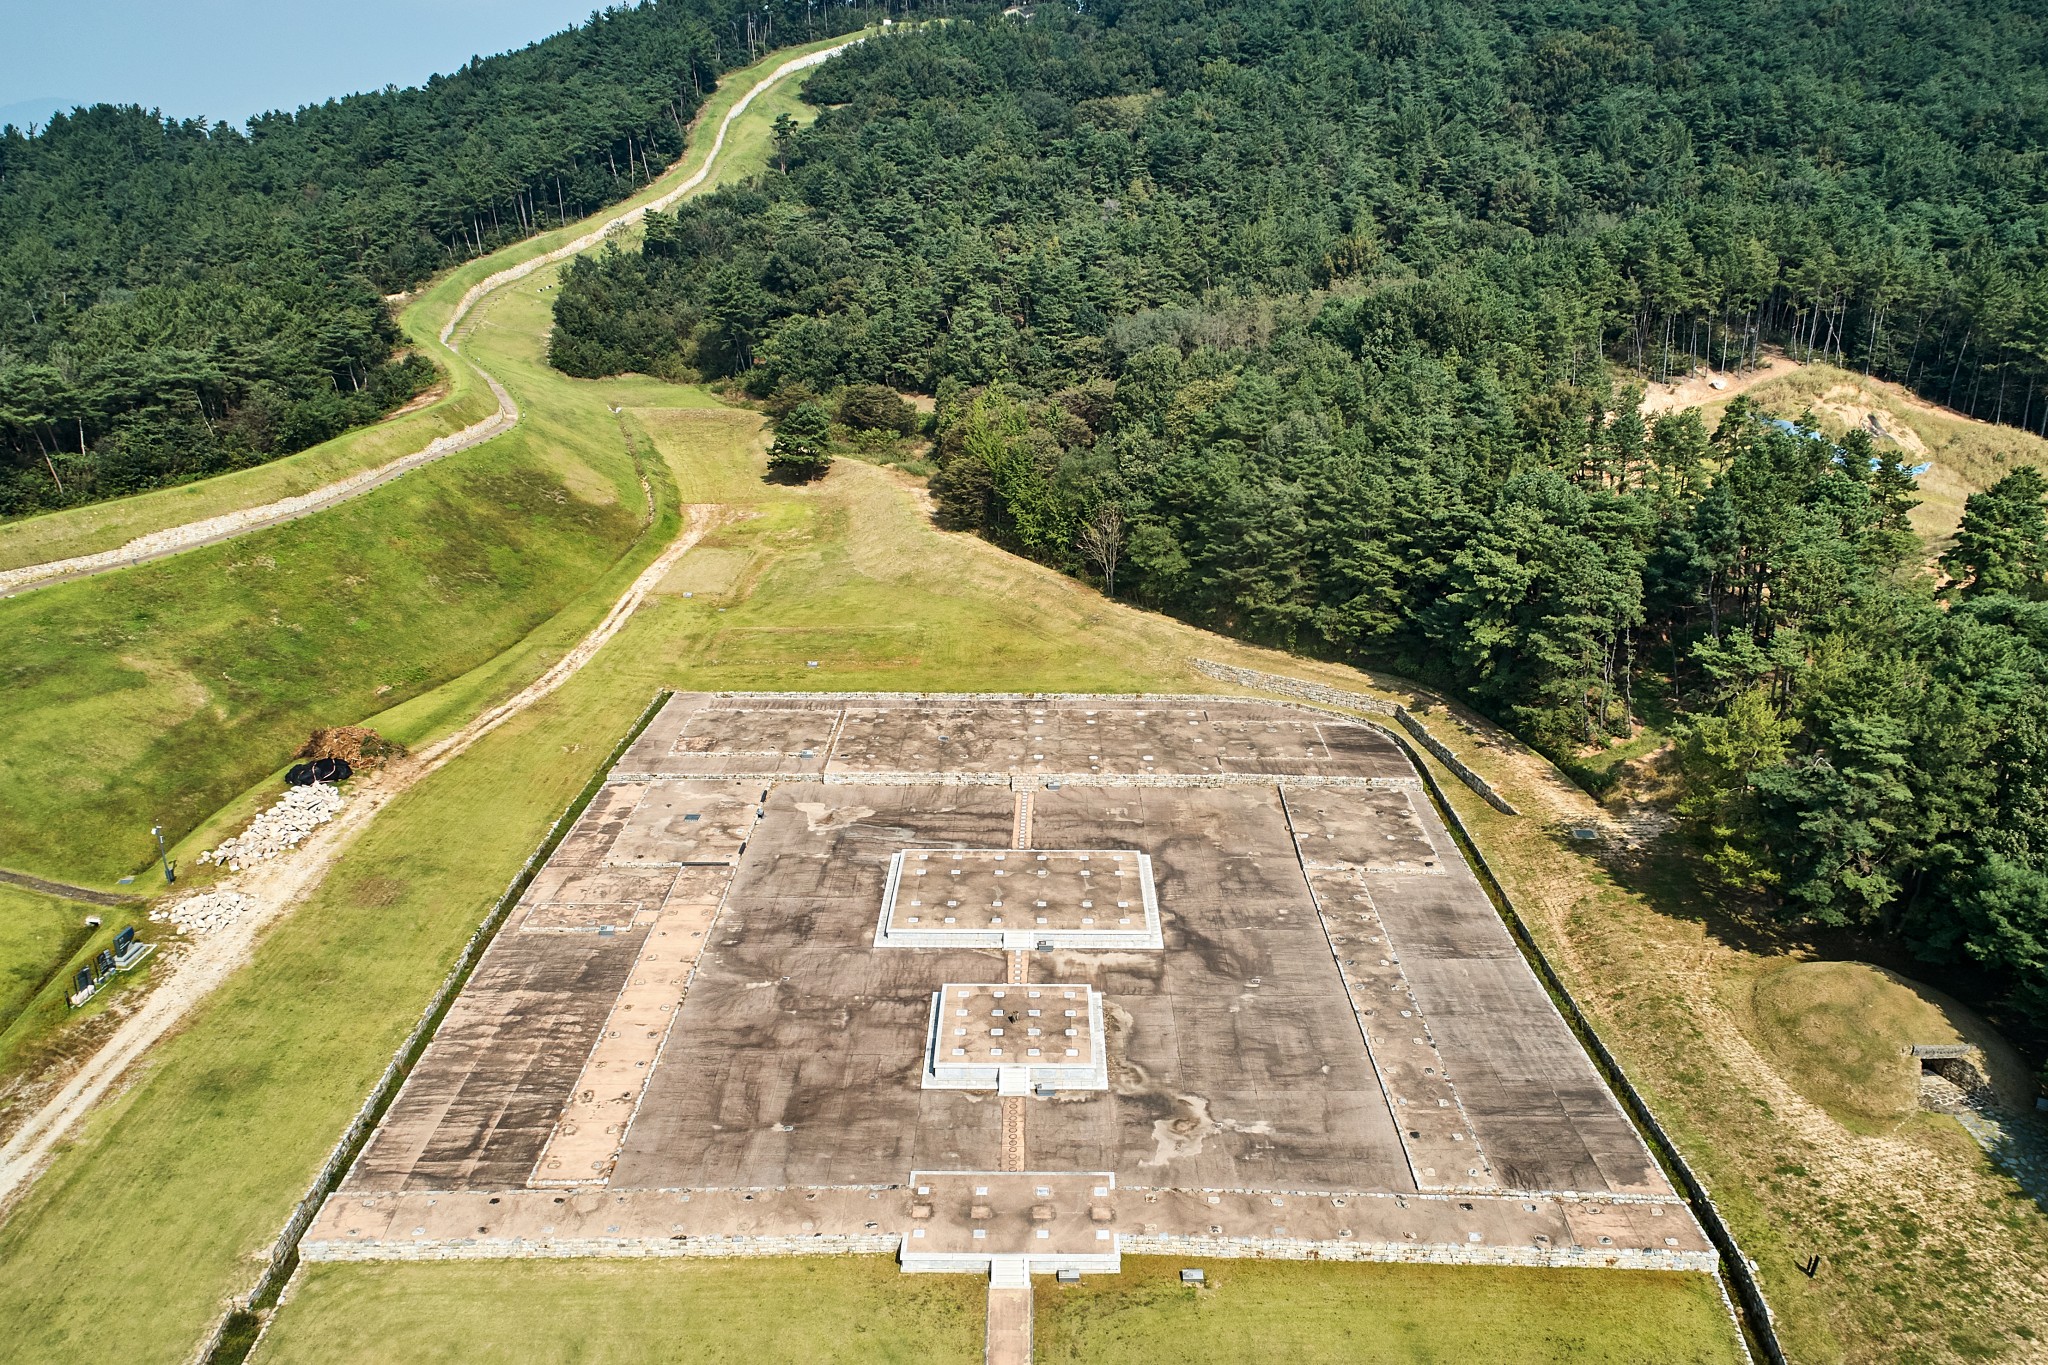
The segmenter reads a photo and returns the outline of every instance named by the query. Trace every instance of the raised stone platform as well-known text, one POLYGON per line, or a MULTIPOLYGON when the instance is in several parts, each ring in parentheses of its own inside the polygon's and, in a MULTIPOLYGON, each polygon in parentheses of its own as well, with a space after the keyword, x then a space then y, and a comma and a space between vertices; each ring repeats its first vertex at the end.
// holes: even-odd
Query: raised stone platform
MULTIPOLYGON (((1027 1211, 1048 1179, 1030 1171, 949 1175, 950 1231, 935 1237, 941 1200, 917 1193, 920 1184, 938 1190, 935 1172, 876 1189, 473 1191, 398 1194, 349 1191, 330 1198, 307 1233, 301 1253, 311 1260, 409 1260, 578 1257, 744 1256, 854 1252, 916 1255, 916 1243, 952 1249, 964 1226, 972 1253, 972 1187, 1010 1180, 1002 1200, 982 1199, 992 1210, 1003 1207, 1005 1234, 1031 1225, 1027 1211), (919 1217, 917 1204, 932 1204, 933 1214, 919 1217)), ((1505 1196, 1452 1197, 1365 1191, 1304 1193, 1146 1189, 1110 1181, 1111 1173, 1059 1172, 1054 1176, 1063 1234, 1057 1250, 1100 1251, 1096 1231, 1109 1230, 1115 1254, 1322 1259, 1711 1271, 1717 1256, 1681 1201, 1505 1196)))
POLYGON ((1112 850, 1044 850, 1025 847, 1004 849, 907 849, 892 858, 874 943, 876 947, 990 947, 1014 950, 1162 948, 1163 942, 1151 861, 1144 853, 1112 850))
POLYGON ((1100 1269, 1125 1252, 1711 1270, 1714 1252, 1510 939, 1397 744, 1370 724, 1297 706, 1226 698, 681 695, 647 727, 537 877, 300 1248, 306 1259, 899 1253, 908 1268, 1100 1269))
POLYGON ((1108 1089, 1101 994, 1084 984, 975 985, 949 984, 934 996, 923 1086, 928 1089, 994 1090, 1018 1096, 1033 1091, 1108 1089))
POLYGON ((1029 1274, 1049 1274, 1064 1270, 1111 1274, 1120 1268, 1114 1206, 1115 1176, 1107 1172, 916 1172, 911 1177, 910 1227, 899 1254, 905 1272, 989 1272, 1005 1261, 1029 1274))

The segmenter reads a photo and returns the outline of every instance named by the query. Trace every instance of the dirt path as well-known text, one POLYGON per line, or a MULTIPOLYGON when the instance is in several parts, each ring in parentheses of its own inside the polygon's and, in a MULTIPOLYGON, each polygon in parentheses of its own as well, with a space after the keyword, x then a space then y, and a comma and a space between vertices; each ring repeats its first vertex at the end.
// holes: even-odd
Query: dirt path
POLYGON ((1732 397, 1762 383, 1793 373, 1802 368, 1801 364, 1781 355, 1766 354, 1757 368, 1739 372, 1697 371, 1676 382, 1652 383, 1646 386, 1640 410, 1647 415, 1690 409, 1732 397))
MULTIPOLYGON (((278 501, 152 532, 111 550, 0 571, 0 597, 137 565, 299 519, 371 491, 415 469, 476 446, 514 428, 520 417, 519 405, 497 379, 470 360, 491 391, 498 405, 493 413, 467 428, 435 439, 424 448, 314 490, 278 501)), ((859 40, 855 40, 784 62, 751 87, 722 118, 703 166, 658 198, 616 215, 563 246, 490 275, 465 292, 439 336, 444 345, 459 355, 455 331, 464 318, 488 295, 547 266, 602 243, 613 230, 640 221, 648 211, 663 210, 703 183, 716 165, 730 127, 761 93, 793 73, 818 65, 859 40)))
POLYGON ((342 852, 385 806, 506 722, 560 688, 597 654, 676 564, 709 530, 732 517, 729 509, 704 505, 689 507, 686 524, 673 542, 633 581, 596 626, 534 682, 449 735, 359 783, 339 813, 292 852, 222 879, 207 890, 240 893, 255 902, 251 910, 202 936, 170 947, 156 987, 103 1045, 0 1146, 0 1216, 4 1216, 70 1131, 149 1048, 179 1025, 200 1002, 249 959, 262 931, 316 888, 342 852))
POLYGON ((104 907, 116 908, 141 904, 142 897, 105 892, 75 886, 5 869, 0 869, 0 881, 52 896, 104 907))

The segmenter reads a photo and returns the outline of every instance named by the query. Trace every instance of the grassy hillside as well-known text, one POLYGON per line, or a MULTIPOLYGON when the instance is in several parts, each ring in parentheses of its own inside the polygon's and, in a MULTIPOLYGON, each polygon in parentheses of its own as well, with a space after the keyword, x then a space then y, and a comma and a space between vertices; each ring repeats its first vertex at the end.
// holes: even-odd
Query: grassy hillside
MULTIPOLYGON (((154 849, 146 831, 159 820, 180 835, 286 760, 311 726, 357 720, 485 664, 552 616, 646 534, 647 500, 625 431, 610 409, 656 403, 682 409, 712 402, 702 392, 631 378, 595 383, 568 380, 540 363, 549 271, 492 296, 464 324, 466 347, 518 396, 526 415, 515 431, 315 517, 133 569, 0 601, 0 626, 13 640, 0 662, 14 699, 0 714, 0 844, 12 866, 103 884, 135 868, 154 849)), ((730 141, 719 184, 764 164, 767 129, 793 96, 757 101, 730 141)), ((461 271, 408 315, 416 329, 438 331, 468 274, 461 271)), ((741 91, 789 54, 728 82, 741 91)), ((548 249, 543 238, 512 258, 548 249)))
POLYGON ((72 952, 86 941, 86 907, 9 885, 0 884, 0 1038, 5 1034, 40 987, 58 974, 72 952))
MULTIPOLYGON (((1368 675, 1255 650, 1128 607, 971 537, 932 529, 925 490, 898 473, 848 461, 812 488, 765 484, 759 417, 715 406, 700 392, 632 378, 585 385, 540 370, 549 270, 538 272, 481 314, 473 346, 529 407, 526 435, 447 462, 439 486, 458 519, 492 515, 464 502, 496 476, 548 491, 539 512, 585 527, 533 553, 568 556, 580 581, 473 585, 406 605, 382 594, 365 605, 428 637, 471 620, 469 644, 434 653, 431 672, 382 696, 352 675, 332 694, 292 693, 282 642, 201 667, 153 646, 183 672, 143 673, 136 702, 167 716, 218 673, 259 666, 282 700, 206 745, 161 749, 129 779, 137 792, 211 781, 235 795, 211 814, 195 800, 188 851, 253 806, 294 727, 359 716, 413 744, 445 733, 539 673, 589 626, 677 528, 680 503, 718 503, 731 515, 588 669, 385 809, 315 894, 269 932, 249 969, 226 984, 89 1123, 0 1228, 0 1326, 18 1358, 179 1362, 237 1292, 479 917, 657 688, 1216 689, 1188 660, 1216 657, 1365 689, 1368 675), (535 626, 494 629, 463 605, 494 591, 535 626), (111 1289, 148 1311, 103 1313, 111 1289), (656 510, 646 526, 636 453, 656 510)), ((1592 818, 1590 805, 1535 756, 1485 726, 1442 715, 1443 732, 1531 816, 1493 814, 1436 770, 1567 977, 1714 1187, 1763 1269, 1796 1357, 1804 1362, 2023 1357, 2048 1325, 2048 1223, 1951 1124, 1931 1120, 1877 1144, 1803 1100, 1722 1003, 1724 991, 1784 964, 1748 947, 1684 877, 1606 868, 1559 831, 1592 818), (1829 1267, 1809 1281, 1794 1262, 1825 1246, 1829 1267)), ((615 1339, 635 1354, 717 1357, 740 1340, 755 1354, 870 1360, 862 1336, 883 1336, 934 1360, 972 1352, 978 1319, 946 1296, 980 1288, 905 1285, 885 1263, 848 1261, 790 1267, 402 1266, 311 1271, 281 1312, 270 1347, 282 1359, 468 1359, 504 1338, 510 1354, 580 1359, 615 1339), (768 1322, 729 1305, 767 1297, 872 1329, 821 1340, 792 1312, 768 1322)), ((1404 1270, 1273 1265, 1228 1270, 1295 1313, 1234 1301, 1225 1315, 1132 1297, 1045 1325, 1082 1360, 1177 1348, 1183 1358, 1227 1358, 1255 1327, 1276 1339, 1329 1317, 1328 1286, 1345 1285, 1342 1330, 1424 1333, 1409 1359, 1457 1338, 1441 1304, 1511 1303, 1461 1358, 1604 1345, 1630 1359, 1723 1358, 1729 1344, 1701 1277, 1642 1281, 1510 1276, 1468 1292, 1421 1285, 1404 1270)), ((272 641, 269 606, 320 609, 306 580, 287 603, 282 562, 190 623, 225 650, 237 647, 225 617, 272 641)), ((106 620, 160 610, 122 573, 102 580, 106 620)), ((94 738, 92 723, 52 693, 38 714, 76 740, 94 738)), ((90 687, 99 667, 83 644, 45 656, 90 687)), ((308 522, 309 555, 362 552, 320 531, 335 511, 308 522)), ((198 571, 159 584, 166 599, 214 591, 198 571)), ((48 856, 91 860, 81 842, 51 834, 48 856)), ((425 579, 391 552, 392 583, 417 590, 425 579)))

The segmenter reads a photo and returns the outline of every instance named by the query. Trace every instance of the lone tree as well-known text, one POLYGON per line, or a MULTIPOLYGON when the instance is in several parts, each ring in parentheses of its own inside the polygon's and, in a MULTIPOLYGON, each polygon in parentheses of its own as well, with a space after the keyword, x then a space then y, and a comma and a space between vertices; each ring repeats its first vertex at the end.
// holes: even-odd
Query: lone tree
POLYGON ((2048 595, 2048 508, 2044 508, 2044 495, 2048 495, 2048 482, 2035 467, 2022 466, 1986 490, 1969 495, 1953 548, 1941 557, 1940 564, 1954 582, 1954 590, 1963 598, 1998 591, 2036 600, 2048 595))
POLYGON ((830 415, 819 402, 807 401, 798 404, 778 423, 776 437, 770 452, 769 471, 772 476, 792 481, 807 482, 823 475, 832 463, 829 445, 830 415))
POLYGON ((1078 545, 1085 559, 1099 570, 1104 580, 1105 595, 1115 597, 1115 581, 1124 541, 1124 518, 1120 507, 1115 502, 1103 502, 1096 507, 1083 524, 1077 537, 1078 545))
POLYGON ((786 174, 791 150, 797 133, 797 126, 792 116, 785 112, 777 115, 773 125, 772 138, 779 170, 786 174))

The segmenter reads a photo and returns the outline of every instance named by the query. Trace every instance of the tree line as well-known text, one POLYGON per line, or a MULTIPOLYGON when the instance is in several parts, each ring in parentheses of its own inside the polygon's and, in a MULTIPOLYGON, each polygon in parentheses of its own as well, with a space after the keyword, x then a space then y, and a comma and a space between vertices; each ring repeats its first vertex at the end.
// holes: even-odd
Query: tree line
POLYGON ((589 213, 646 185, 681 153, 689 120, 722 73, 780 43, 856 29, 870 17, 867 7, 807 0, 653 0, 594 13, 584 25, 408 89, 389 88, 253 118, 244 127, 105 104, 61 114, 40 130, 0 129, 0 517, 70 506, 257 463, 370 421, 420 392, 435 376, 426 359, 406 354, 383 296, 408 290, 441 269, 589 213))
POLYGON ((834 61, 806 86, 820 117, 779 149, 776 172, 650 220, 643 247, 576 262, 556 305, 552 362, 573 375, 635 370, 729 382, 802 421, 790 448, 810 445, 834 396, 874 384, 936 394, 934 491, 945 519, 1152 606, 1261 642, 1388 666, 1459 693, 1568 764, 1653 717, 1680 733, 1687 820, 1710 872, 1800 922, 1859 928, 1984 975, 1993 990, 2037 1010, 2048 1004, 2048 849, 2042 846, 2048 628, 2039 487, 2010 481, 1976 499, 1944 578, 1931 575, 1905 517, 1917 494, 1895 444, 1736 404, 1711 430, 1693 413, 1645 420, 1629 383, 1704 362, 1738 367, 1768 344, 1868 369, 2008 424, 2048 421, 2042 346, 2044 18, 2009 0, 1908 8, 1677 0, 1643 11, 1510 0, 1484 7, 1392 0, 1346 5, 1128 1, 902 31, 834 61))

